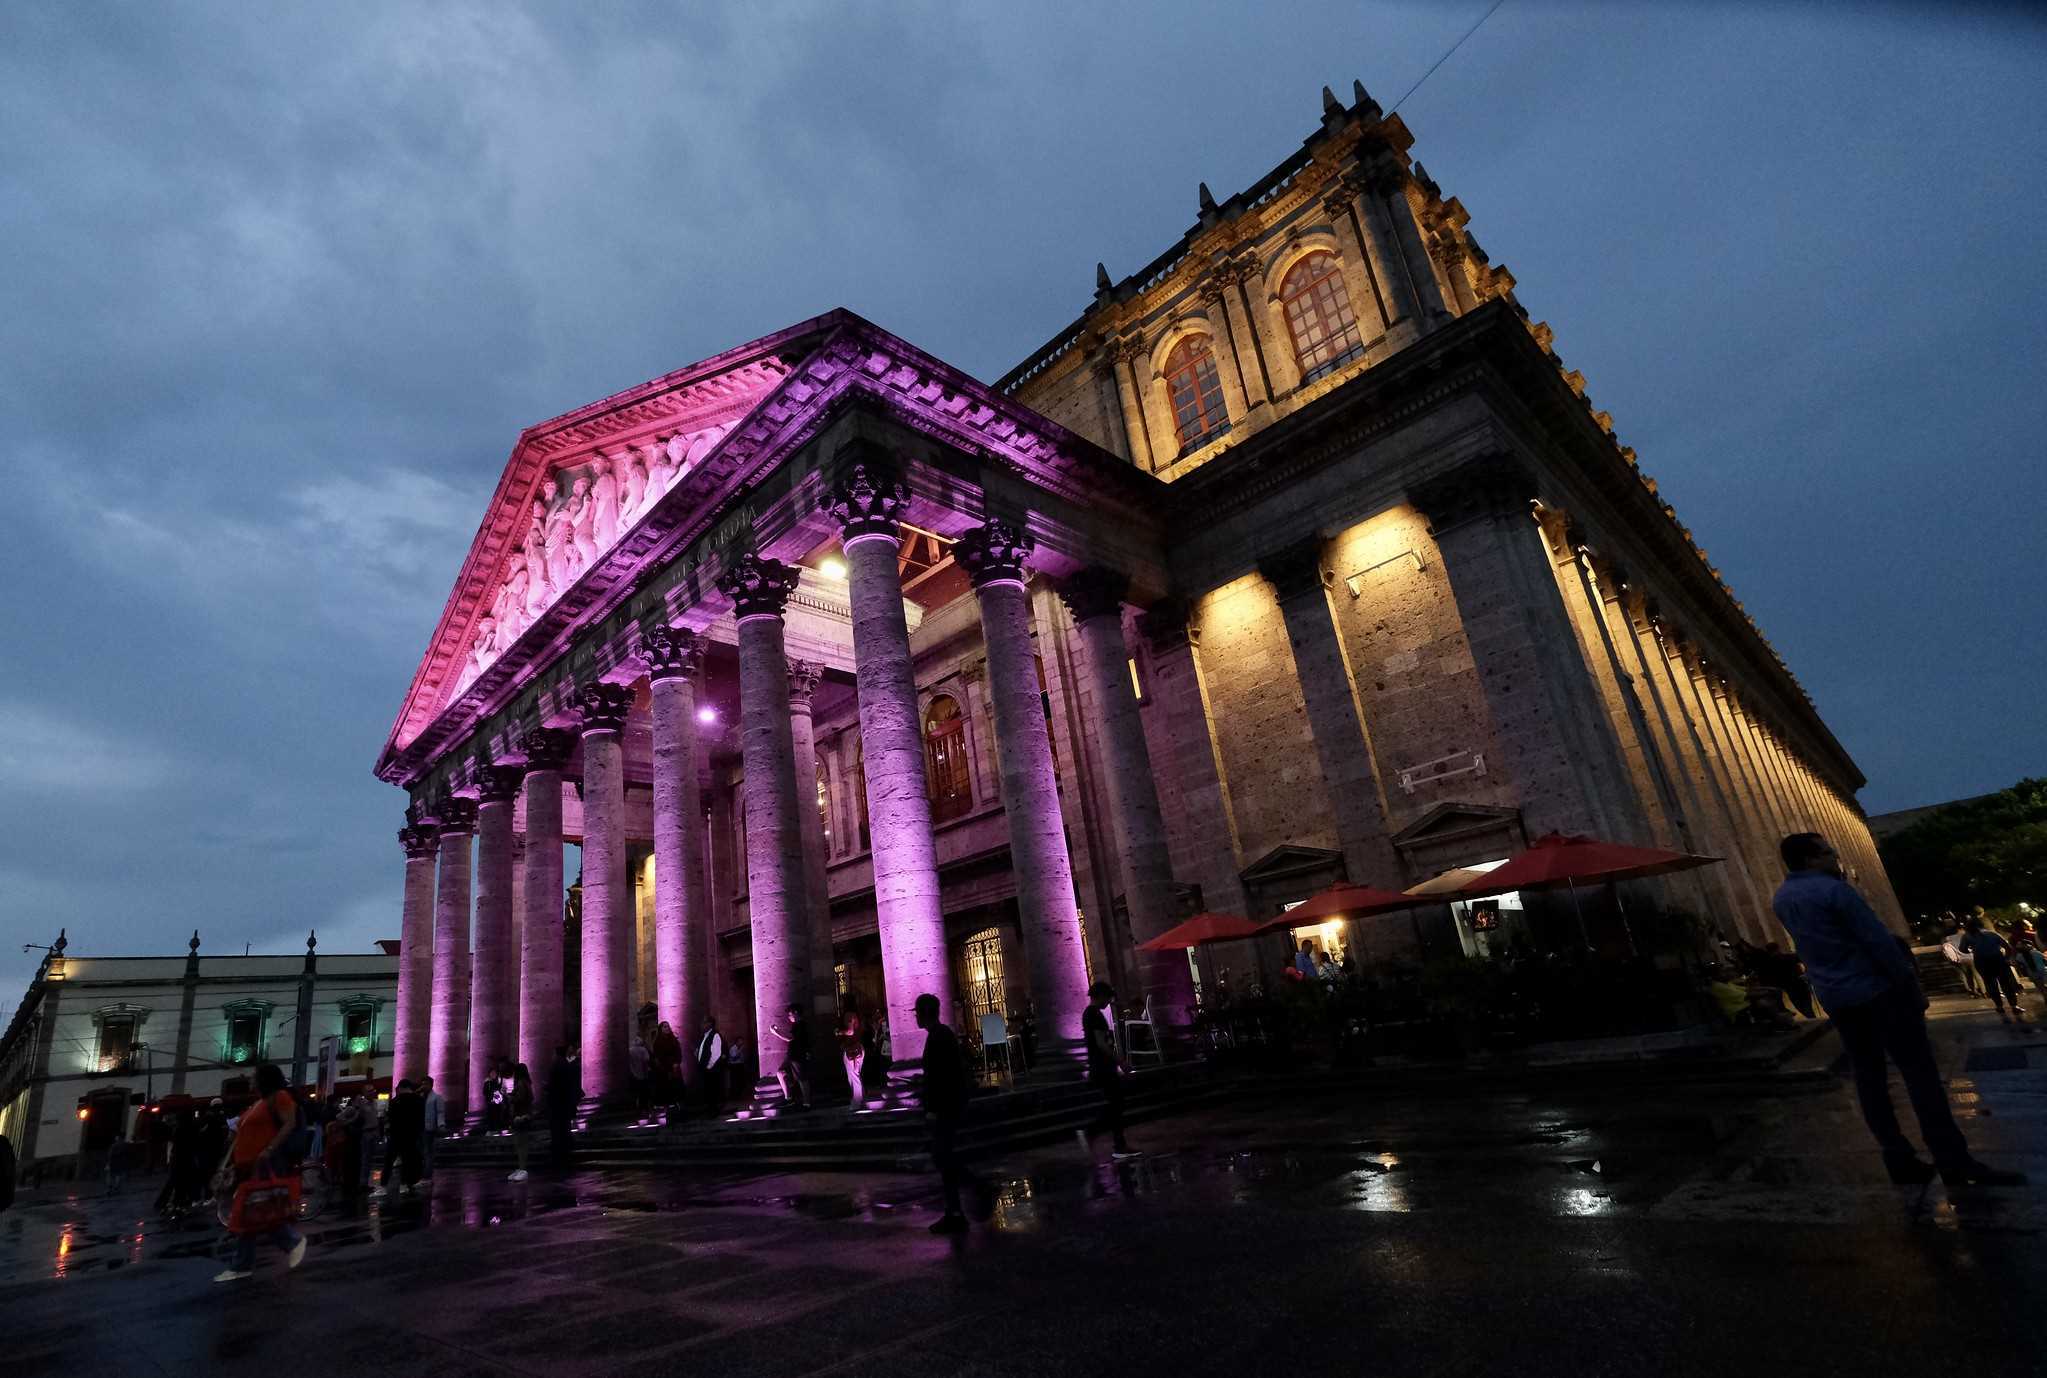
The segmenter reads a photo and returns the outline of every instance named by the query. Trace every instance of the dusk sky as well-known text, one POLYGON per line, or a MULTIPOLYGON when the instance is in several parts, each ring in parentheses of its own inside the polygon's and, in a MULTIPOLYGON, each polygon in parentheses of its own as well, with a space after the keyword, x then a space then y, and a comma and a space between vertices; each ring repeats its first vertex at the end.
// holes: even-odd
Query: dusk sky
MULTIPOLYGON (((0 719, 0 1011, 10 1010, 60 925, 77 954, 178 953, 195 927, 211 952, 363 949, 398 932, 403 795, 369 773, 506 456, 521 427, 841 304, 984 379, 1002 374, 1087 305, 1098 258, 1119 278, 1150 260, 1193 222, 1198 181, 1226 198, 1288 155, 1318 123, 1320 87, 1359 80, 1390 107, 1491 2, 1394 5, 507 5, 10 5, 0 8, 0 477, 13 504, 0 719)), ((1511 0, 1401 108, 1430 174, 1471 212, 1472 230, 1686 520, 1864 770, 1871 813, 1990 790, 2047 770, 2047 645, 2040 619, 2047 422, 2047 29, 2015 9, 1569 5, 1511 0)))

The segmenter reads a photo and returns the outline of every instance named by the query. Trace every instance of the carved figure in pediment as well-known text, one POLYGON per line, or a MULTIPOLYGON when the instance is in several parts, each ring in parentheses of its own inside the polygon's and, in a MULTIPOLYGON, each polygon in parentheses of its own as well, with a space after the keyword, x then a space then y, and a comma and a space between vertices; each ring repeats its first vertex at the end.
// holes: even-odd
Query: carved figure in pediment
POLYGON ((529 574, 524 562, 514 564, 503 590, 502 611, 499 615, 499 640, 501 648, 509 646, 531 624, 528 610, 529 586, 529 574))
POLYGON ((573 548, 572 569, 578 574, 594 562, 599 552, 593 533, 594 505, 591 499, 590 482, 587 476, 578 476, 573 483, 566 508, 569 518, 573 548))
POLYGON ((497 656, 497 622, 495 618, 487 614, 480 618, 476 637, 472 645, 469 673, 465 677, 465 681, 472 679, 491 663, 497 656))
POLYGON ((622 490, 621 507, 624 525, 635 519, 649 503, 648 472, 640 451, 628 447, 620 464, 623 470, 621 478, 622 490))
POLYGON ((528 531, 521 552, 527 576, 525 610, 529 618, 537 617, 552 600, 554 591, 549 581, 546 559, 545 511, 537 500, 533 505, 528 531))
POLYGON ((589 500, 593 541, 596 551, 608 550, 615 542, 620 531, 619 483, 613 459, 599 454, 591 466, 589 500))
POLYGON ((558 592, 566 588, 573 578, 572 564, 574 555, 570 512, 567 503, 556 503, 558 487, 552 478, 542 484, 542 498, 536 506, 545 510, 544 545, 549 584, 558 592))
POLYGON ((678 433, 667 441, 663 447, 665 462, 663 487, 665 491, 677 481, 686 468, 690 453, 691 437, 685 433, 678 433))

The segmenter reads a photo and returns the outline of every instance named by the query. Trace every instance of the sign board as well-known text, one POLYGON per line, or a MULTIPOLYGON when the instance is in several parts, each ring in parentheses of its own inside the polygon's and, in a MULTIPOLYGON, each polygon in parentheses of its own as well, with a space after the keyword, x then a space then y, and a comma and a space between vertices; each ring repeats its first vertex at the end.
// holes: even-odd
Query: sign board
POLYGON ((1474 932, 1487 932, 1499 930, 1500 925, 1500 908, 1498 899, 1482 899, 1471 902, 1469 917, 1470 926, 1474 932))
POLYGON ((334 1035, 326 1035, 320 1040, 318 1062, 318 1086, 320 1097, 324 1100, 331 1099, 338 1076, 339 1062, 339 1038, 334 1035))

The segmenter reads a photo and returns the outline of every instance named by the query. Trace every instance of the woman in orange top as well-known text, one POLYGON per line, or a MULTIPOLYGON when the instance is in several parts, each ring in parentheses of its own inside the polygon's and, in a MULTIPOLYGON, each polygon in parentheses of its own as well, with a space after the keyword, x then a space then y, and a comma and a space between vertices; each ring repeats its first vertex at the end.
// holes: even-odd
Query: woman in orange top
MULTIPOLYGON (((242 1114, 229 1154, 238 1184, 255 1175, 260 1161, 296 1125, 297 1107, 279 1067, 266 1063, 258 1067, 256 1078, 260 1099, 242 1114)), ((213 1278, 217 1284, 251 1277, 259 1233, 238 1233, 234 1261, 213 1278)), ((261 1233, 286 1252, 288 1268, 296 1268, 303 1259, 307 1243, 288 1221, 261 1233)))

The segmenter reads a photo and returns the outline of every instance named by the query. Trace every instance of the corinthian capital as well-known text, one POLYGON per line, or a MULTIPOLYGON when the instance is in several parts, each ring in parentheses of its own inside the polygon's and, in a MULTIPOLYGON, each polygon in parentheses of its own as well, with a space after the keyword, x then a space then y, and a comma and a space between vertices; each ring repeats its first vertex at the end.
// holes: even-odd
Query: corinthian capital
POLYGON ((743 619, 755 616, 781 616, 788 600, 798 583, 799 571, 793 566, 750 551, 729 559, 717 579, 718 588, 733 600, 736 617, 743 619))
POLYGON ((542 727, 528 731, 519 742, 526 759, 527 771, 548 770, 558 771, 563 767, 574 747, 574 735, 566 731, 542 727))
POLYGON ((522 768, 487 762, 477 768, 476 775, 480 802, 505 802, 514 798, 518 792, 523 776, 522 768))
POLYGON ((408 860, 418 860, 432 858, 438 850, 438 834, 432 827, 413 825, 400 828, 396 834, 408 860))
POLYGON ((808 712, 815 692, 825 668, 821 663, 798 659, 789 659, 787 665, 790 702, 793 711, 808 712))
POLYGON ((1020 525, 998 519, 988 521, 966 533, 952 548, 953 557, 968 572, 972 585, 977 589, 998 583, 1023 584, 1025 577, 1025 561, 1034 543, 1020 525))
POLYGON ((908 506, 908 494, 898 463, 880 447, 867 442, 857 442, 840 448, 825 507, 841 524, 843 540, 848 544, 860 539, 876 537, 900 538, 900 518, 908 506))
POLYGON ((701 670, 703 651, 702 639, 692 631, 658 624, 640 631, 638 655, 648 666, 651 681, 693 679, 701 670))
POLYGON ((474 833, 476 827, 477 811, 475 802, 461 797, 451 796, 442 800, 435 809, 435 815, 440 833, 444 836, 474 833))
POLYGON ((1119 615, 1129 586, 1128 576, 1118 571, 1099 566, 1088 566, 1059 583, 1057 591, 1077 624, 1096 616, 1119 615))
POLYGON ((582 686, 577 696, 582 718, 582 731, 586 734, 605 731, 621 731, 625 725, 633 700, 632 691, 627 687, 599 681, 582 686))

